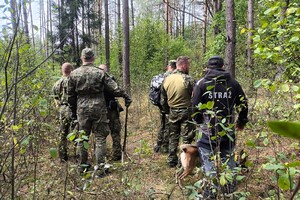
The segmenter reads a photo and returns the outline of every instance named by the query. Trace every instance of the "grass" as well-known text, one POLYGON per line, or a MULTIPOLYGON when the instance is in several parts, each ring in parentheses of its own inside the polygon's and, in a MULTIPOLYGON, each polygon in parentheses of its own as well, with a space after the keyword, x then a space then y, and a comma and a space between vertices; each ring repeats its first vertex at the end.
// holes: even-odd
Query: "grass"
MULTIPOLYGON (((124 158, 124 162, 109 162, 112 166, 108 175, 102 178, 97 178, 92 181, 84 177, 79 175, 76 169, 76 163, 75 158, 71 159, 68 163, 60 163, 58 159, 54 159, 50 157, 49 148, 57 146, 58 140, 54 120, 50 120, 51 128, 48 133, 36 143, 32 143, 24 154, 17 153, 15 183, 16 199, 105 199, 110 200, 121 199, 163 199, 187 199, 191 191, 185 188, 185 186, 191 186, 200 179, 201 174, 190 175, 183 180, 182 185, 182 189, 176 182, 175 177, 176 169, 172 169, 167 166, 166 155, 153 153, 159 122, 159 113, 157 107, 153 106, 148 103, 146 94, 137 95, 133 97, 133 102, 129 109, 128 128, 128 135, 126 152, 128 156, 124 158)), ((278 152, 286 152, 287 156, 292 151, 291 144, 293 141, 276 136, 268 133, 266 128, 256 122, 255 127, 251 122, 244 131, 238 133, 238 139, 237 150, 245 149, 249 156, 249 160, 253 163, 244 179, 238 186, 238 192, 248 192, 249 194, 245 199, 267 199, 273 196, 268 192, 279 190, 276 184, 274 172, 268 171, 262 169, 262 164, 270 161, 270 157, 277 157, 278 152), (257 146, 253 147, 248 144, 251 139, 257 146), (261 136, 264 132, 268 136, 261 136)), ((1 193, 0 199, 10 199, 11 189, 9 167, 10 160, 8 158, 5 168, 0 179, 1 193)), ((111 139, 109 135, 108 140, 108 159, 111 153, 111 139)), ((285 198, 291 194, 291 191, 281 191, 285 198)), ((93 148, 90 151, 90 159, 94 165, 93 148)), ((70 144, 69 153, 74 155, 74 147, 70 144)), ((124 125, 125 112, 121 113, 122 124, 124 125)), ((123 138, 124 127, 121 134, 123 138)), ((92 136, 90 140, 92 142, 92 136)))

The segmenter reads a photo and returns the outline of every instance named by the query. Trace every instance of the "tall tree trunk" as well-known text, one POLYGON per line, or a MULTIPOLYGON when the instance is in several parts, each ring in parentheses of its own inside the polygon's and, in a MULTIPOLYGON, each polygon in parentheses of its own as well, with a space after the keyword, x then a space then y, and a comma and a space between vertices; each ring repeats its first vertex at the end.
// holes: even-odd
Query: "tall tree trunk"
MULTIPOLYGON (((53 32, 52 25, 53 27, 52 20, 52 15, 51 6, 52 8, 51 4, 51 0, 48 0, 49 8, 48 7, 49 11, 49 15, 50 23, 49 21, 50 30, 49 28, 50 32, 51 44, 51 52, 55 51, 54 50, 54 43, 53 36, 53 32)), ((54 65, 53 68, 54 70, 54 65)))
MULTIPOLYGON (((85 14, 86 16, 85 10, 85 6, 83 1, 82 6, 82 15, 81 13, 82 21, 81 25, 82 23, 82 36, 85 37, 85 14)), ((86 41, 83 41, 83 46, 84 44, 83 48, 85 48, 87 44, 86 45, 86 41)))
MULTIPOLYGON (((15 193, 15 171, 15 143, 14 141, 16 137, 16 135, 14 131, 12 131, 12 142, 11 147, 12 145, 11 158, 11 178, 12 178, 11 182, 12 188, 11 199, 14 199, 15 193)), ((18 124, 17 119, 17 110, 18 88, 18 84, 15 84, 14 87, 14 99, 13 118, 13 125, 17 125, 18 124)), ((18 40, 16 43, 16 60, 15 67, 14 82, 17 83, 18 81, 19 63, 19 49, 18 40)))
POLYGON ((32 12, 31 1, 29 1, 29 10, 30 14, 31 26, 32 42, 34 49, 35 47, 35 37, 34 34, 35 36, 34 32, 34 28, 33 19, 32 12))
POLYGON ((129 33, 129 15, 128 0, 123 0, 123 27, 124 35, 124 49, 123 68, 123 84, 125 88, 125 89, 130 95, 130 67, 129 69, 130 62, 129 58, 130 56, 130 52, 129 33))
POLYGON ((108 0, 105 0, 105 7, 104 5, 105 9, 105 45, 106 59, 106 63, 108 70, 110 67, 110 50, 109 33, 109 21, 108 4, 108 0))
MULTIPOLYGON (((197 30, 198 29, 197 25, 197 21, 196 19, 192 19, 194 20, 190 23, 193 24, 193 35, 195 39, 198 35, 199 34, 197 30)), ((193 1, 191 9, 190 9, 194 17, 196 14, 196 8, 197 2, 195 1, 193 1)))
POLYGON ((236 28, 235 19, 234 0, 226 0, 226 41, 225 60, 225 66, 229 71, 231 74, 234 79, 235 77, 235 58, 236 38, 236 31, 235 26, 236 28))
MULTIPOLYGON (((179 9, 179 4, 178 0, 174 0, 173 8, 175 9, 172 9, 172 16, 173 16, 172 20, 172 24, 173 24, 175 25, 171 28, 173 29, 175 33, 172 34, 176 37, 177 37, 182 34, 181 32, 180 19, 181 14, 179 10, 180 8, 179 9)), ((183 9, 183 8, 181 9, 182 11, 183 9)), ((181 12, 184 13, 183 11, 181 12)))
POLYGON ((248 30, 247 47, 247 60, 248 68, 253 72, 254 63, 253 56, 253 52, 252 48, 253 40, 252 38, 253 34, 252 30, 254 29, 254 0, 248 0, 248 30))
POLYGON ((28 43, 30 43, 29 30, 28 19, 28 15, 26 3, 25 1, 22 1, 23 14, 24 20, 24 31, 26 39, 26 43, 30 44, 28 43))
POLYGON ((169 0, 166 0, 165 3, 165 12, 166 24, 165 28, 166 30, 166 34, 169 34, 169 23, 170 19, 169 6, 169 0))
POLYGON ((206 51, 206 38, 207 34, 206 36, 207 30, 207 19, 208 3, 207 1, 209 0, 205 0, 204 2, 203 9, 203 20, 202 35, 202 45, 203 51, 202 49, 203 56, 205 55, 206 51))
MULTIPOLYGON (((123 72, 122 71, 122 64, 123 60, 122 47, 122 29, 121 24, 122 26, 121 21, 121 2, 122 1, 118 0, 117 5, 117 11, 118 25, 117 29, 118 35, 118 63, 120 68, 120 72, 123 72)), ((119 73, 121 74, 123 73, 119 73)))
POLYGON ((46 22, 45 30, 45 34, 46 50, 46 55, 48 58, 49 52, 49 41, 48 37, 49 35, 50 25, 49 25, 51 20, 49 10, 49 1, 47 0, 46 3, 46 17, 45 24, 46 22))
POLYGON ((103 21, 102 10, 102 0, 98 0, 98 17, 100 18, 99 23, 99 27, 98 31, 99 37, 98 42, 99 40, 99 55, 100 53, 99 57, 102 57, 102 49, 101 51, 102 47, 102 25, 103 21))
POLYGON ((77 58, 80 58, 80 53, 79 38, 79 33, 78 28, 79 27, 75 26, 76 41, 76 56, 77 54, 76 58, 77 56, 76 63, 76 64, 79 68, 80 64, 80 59, 77 58))
POLYGON ((87 1, 87 5, 88 11, 86 16, 87 18, 87 29, 88 35, 87 39, 88 37, 87 43, 88 41, 88 45, 90 48, 92 44, 91 41, 92 36, 91 35, 91 27, 92 29, 91 24, 91 19, 90 14, 91 10, 90 5, 90 0, 87 1))
POLYGON ((183 6, 182 19, 182 31, 181 31, 183 38, 185 34, 185 19, 186 5, 186 0, 183 0, 183 4, 182 8, 183 6))
POLYGON ((132 28, 133 28, 135 24, 134 15, 135 17, 134 13, 133 0, 131 0, 131 18, 132 28))
POLYGON ((10 1, 11 13, 11 17, 12 27, 14 31, 16 28, 17 21, 16 23, 17 17, 17 4, 16 0, 12 0, 10 1))
POLYGON ((41 40, 40 45, 40 49, 43 49, 45 53, 44 45, 43 43, 45 40, 44 34, 45 28, 44 28, 45 26, 45 21, 44 6, 44 1, 42 0, 38 1, 40 2, 40 16, 39 14, 40 20, 40 42, 41 40))
MULTIPOLYGON (((214 14, 221 11, 222 9, 222 0, 213 0, 213 14, 214 14)), ((220 28, 220 26, 217 22, 214 28, 214 35, 219 35, 217 34, 221 33, 220 28)), ((226 4, 227 6, 227 3, 226 4)))

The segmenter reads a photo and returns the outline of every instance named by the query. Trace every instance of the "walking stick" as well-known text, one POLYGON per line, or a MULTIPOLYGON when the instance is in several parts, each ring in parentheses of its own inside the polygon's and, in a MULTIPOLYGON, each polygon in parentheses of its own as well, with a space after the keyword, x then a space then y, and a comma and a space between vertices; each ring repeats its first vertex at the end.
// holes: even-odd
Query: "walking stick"
POLYGON ((127 129, 128 113, 128 107, 126 107, 125 112, 125 117, 124 132, 124 138, 122 150, 122 164, 124 160, 124 155, 125 155, 129 158, 127 154, 126 155, 126 151, 127 135, 127 129))

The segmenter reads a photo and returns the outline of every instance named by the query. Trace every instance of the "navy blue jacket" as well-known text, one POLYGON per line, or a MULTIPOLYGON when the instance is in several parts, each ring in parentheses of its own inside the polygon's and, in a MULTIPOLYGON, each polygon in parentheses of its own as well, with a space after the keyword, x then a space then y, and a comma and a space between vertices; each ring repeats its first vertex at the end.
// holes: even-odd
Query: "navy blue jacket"
POLYGON ((243 90, 238 82, 232 78, 230 74, 221 68, 216 68, 214 69, 207 69, 205 77, 198 81, 193 89, 192 104, 195 112, 194 119, 200 126, 200 131, 203 133, 201 138, 198 142, 202 143, 202 145, 210 146, 211 143, 214 147, 218 142, 227 143, 235 142, 234 126, 235 124, 244 125, 248 122, 248 110, 247 99, 243 90), (237 119, 235 119, 235 109, 238 114, 237 119), (220 140, 215 139, 217 135, 220 140))

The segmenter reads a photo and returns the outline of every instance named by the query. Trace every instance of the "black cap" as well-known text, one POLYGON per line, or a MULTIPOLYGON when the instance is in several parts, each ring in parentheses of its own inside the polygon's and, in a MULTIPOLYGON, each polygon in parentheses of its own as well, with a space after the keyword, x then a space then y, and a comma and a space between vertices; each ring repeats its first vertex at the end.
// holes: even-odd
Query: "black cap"
POLYGON ((213 57, 209 58, 207 65, 208 68, 219 68, 223 67, 224 63, 223 58, 220 56, 211 56, 213 57))

